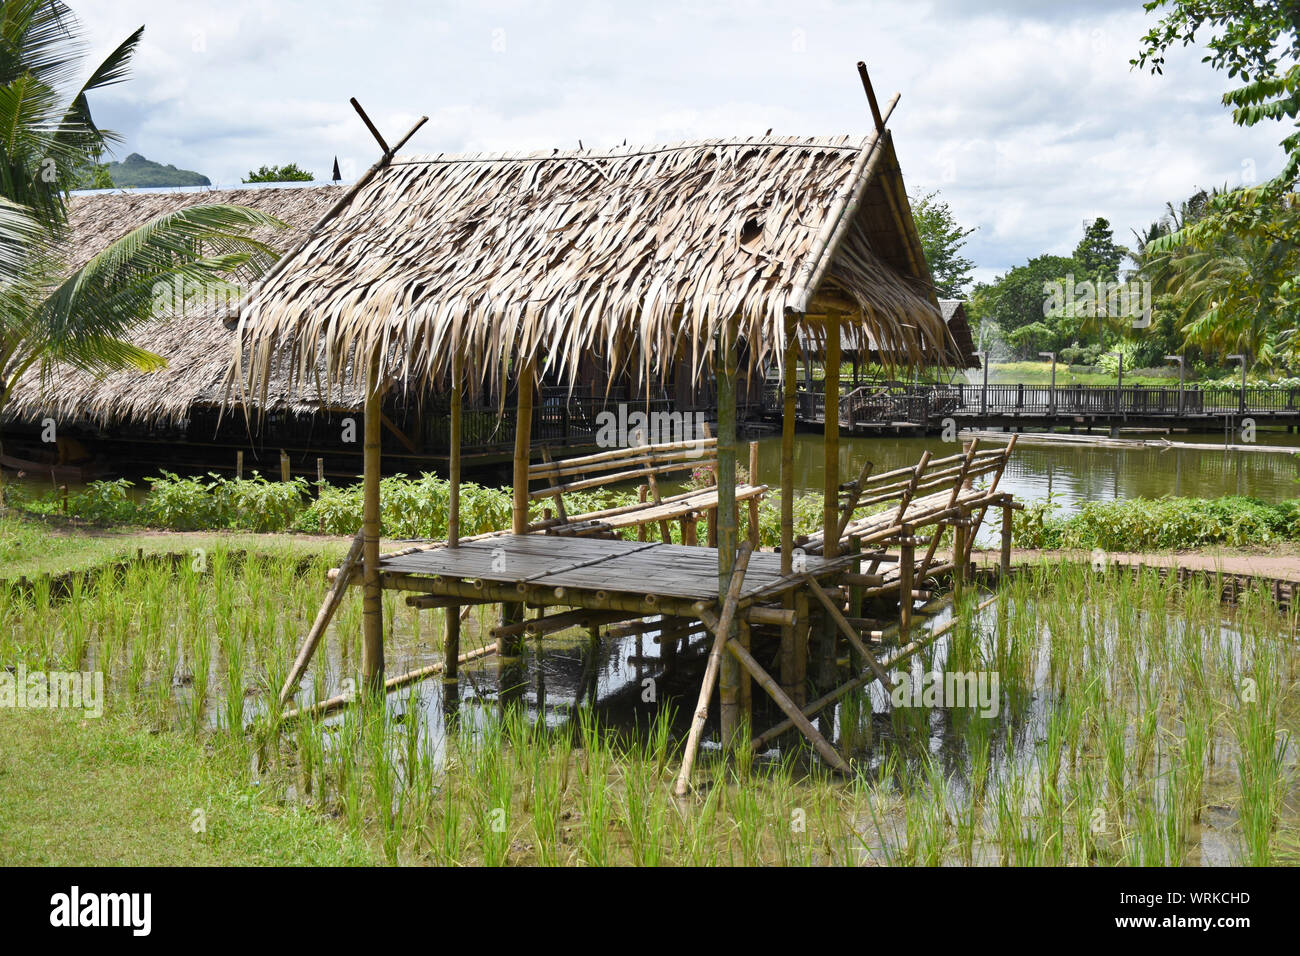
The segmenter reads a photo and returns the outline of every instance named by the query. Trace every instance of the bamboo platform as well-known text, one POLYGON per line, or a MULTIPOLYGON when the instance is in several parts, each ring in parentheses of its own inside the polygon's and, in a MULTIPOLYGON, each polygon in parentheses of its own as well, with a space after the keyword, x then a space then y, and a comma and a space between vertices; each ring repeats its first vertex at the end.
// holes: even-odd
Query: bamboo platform
MULTIPOLYGON (((718 554, 716 548, 586 537, 501 534, 464 541, 456 547, 438 547, 381 557, 380 570, 384 587, 408 590, 418 577, 427 579, 428 593, 462 596, 466 584, 477 591, 495 590, 488 585, 506 586, 521 594, 550 591, 553 601, 583 607, 604 607, 615 594, 646 605, 646 613, 694 613, 696 602, 716 603, 718 593, 718 554)), ((738 598, 742 605, 760 596, 768 598, 805 585, 802 576, 782 577, 780 554, 755 552, 738 598)), ((804 574, 834 573, 837 566, 823 559, 808 557, 804 574)))

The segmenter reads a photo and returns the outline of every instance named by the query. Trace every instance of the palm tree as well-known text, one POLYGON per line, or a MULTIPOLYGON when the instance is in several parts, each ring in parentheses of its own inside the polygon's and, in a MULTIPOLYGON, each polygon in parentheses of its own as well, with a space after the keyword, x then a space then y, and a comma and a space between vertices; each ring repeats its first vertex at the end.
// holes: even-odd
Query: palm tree
POLYGON ((1288 302, 1300 258, 1300 249, 1295 240, 1297 210, 1285 199, 1260 210, 1253 227, 1197 231, 1215 198, 1229 194, 1216 191, 1209 194, 1200 192, 1178 210, 1169 205, 1169 214, 1154 226, 1135 257, 1142 275, 1151 281, 1156 295, 1167 296, 1186 344, 1215 354, 1242 353, 1253 361, 1271 366, 1280 356, 1281 338, 1291 320, 1288 302))
POLYGON ((165 364, 165 360, 130 343, 125 337, 155 313, 155 290, 162 281, 175 288, 206 289, 255 280, 275 259, 275 252, 248 236, 257 227, 283 228, 283 223, 256 210, 232 205, 196 205, 157 218, 113 242, 87 262, 72 266, 68 219, 68 193, 118 137, 96 125, 89 108, 88 93, 123 81, 144 28, 137 29, 78 85, 85 54, 77 20, 59 0, 0 0, 0 409, 21 375, 36 368, 43 377, 56 376, 60 366, 100 371, 132 367, 148 370, 165 364))

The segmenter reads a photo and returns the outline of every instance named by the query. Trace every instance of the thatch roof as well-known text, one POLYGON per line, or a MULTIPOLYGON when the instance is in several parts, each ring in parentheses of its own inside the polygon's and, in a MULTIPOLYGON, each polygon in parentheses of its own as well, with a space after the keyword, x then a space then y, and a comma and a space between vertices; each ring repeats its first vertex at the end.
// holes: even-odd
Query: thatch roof
POLYGON ((805 317, 811 329, 818 314, 857 324, 892 354, 919 358, 922 348, 948 339, 910 217, 897 215, 898 201, 906 202, 891 138, 869 139, 768 137, 586 151, 396 157, 382 167, 242 305, 240 320, 246 378, 257 393, 281 353, 292 352, 297 380, 309 386, 318 366, 332 382, 350 381, 354 354, 381 355, 381 377, 415 386, 442 376, 459 350, 467 369, 497 375, 512 356, 540 356, 559 376, 573 376, 580 357, 594 348, 618 362, 634 357, 645 374, 674 356, 690 356, 697 376, 709 360, 717 331, 735 318, 756 367, 782 360, 787 310, 805 317))
MULTIPOLYGON (((17 383, 3 413, 6 420, 35 420, 48 415, 63 423, 82 420, 104 425, 135 419, 174 423, 185 418, 194 404, 219 404, 226 395, 225 381, 235 341, 234 331, 224 323, 226 309, 199 309, 152 319, 130 336, 132 343, 167 358, 168 366, 155 372, 121 371, 100 376, 67 367, 54 367, 43 383, 33 368, 17 383)), ((287 231, 266 230, 256 237, 276 249, 291 249, 342 193, 340 186, 284 186, 219 190, 111 191, 73 195, 69 207, 72 268, 80 267, 108 244, 159 215, 199 203, 239 204, 256 208, 288 224, 287 231)), ((318 405, 307 397, 277 387, 268 394, 267 408, 311 411, 318 405)), ((357 395, 337 396, 340 404, 357 406, 357 395)))
POLYGON ((962 358, 958 368, 977 369, 981 367, 979 358, 977 357, 971 329, 965 309, 965 300, 941 299, 940 305, 944 321, 962 358))
MULTIPOLYGON (((925 347, 922 360, 927 365, 955 368, 979 368, 979 360, 975 355, 971 332, 962 300, 940 300, 941 313, 951 336, 938 348, 925 347)), ((841 336, 841 349, 844 354, 888 364, 892 357, 879 348, 868 332, 857 325, 843 329, 841 336)), ((824 338, 810 330, 799 330, 800 349, 819 359, 824 351, 824 338)))

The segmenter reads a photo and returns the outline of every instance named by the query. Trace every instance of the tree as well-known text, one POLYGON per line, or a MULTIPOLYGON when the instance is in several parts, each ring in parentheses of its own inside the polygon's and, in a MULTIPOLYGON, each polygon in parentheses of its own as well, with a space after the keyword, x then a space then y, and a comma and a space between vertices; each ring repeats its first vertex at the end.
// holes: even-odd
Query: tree
POLYGON ((242 183, 287 182, 309 182, 314 180, 314 175, 299 168, 296 163, 291 163, 281 166, 270 166, 264 165, 255 171, 250 171, 248 178, 243 179, 242 183))
MULTIPOLYGON (((1210 33, 1202 61, 1245 84, 1224 94, 1223 103, 1234 108, 1233 117, 1235 123, 1246 128, 1265 121, 1290 122, 1295 128, 1300 107, 1300 6, 1293 0, 1152 0, 1144 5, 1146 12, 1166 11, 1164 17, 1142 38, 1142 48, 1131 64, 1162 74, 1167 51, 1176 45, 1189 46, 1204 29, 1210 33)), ((1289 160, 1275 183, 1283 186, 1294 182, 1300 174, 1300 132, 1287 135, 1281 142, 1289 160)))
POLYGON ((71 268, 66 194, 118 137, 94 124, 87 94, 124 80, 144 28, 137 29, 94 69, 69 99, 63 90, 78 72, 84 55, 78 23, 69 9, 58 0, 7 0, 0 7, 0 161, 0 408, 23 373, 36 368, 44 378, 62 363, 79 369, 158 368, 165 360, 132 344, 125 337, 154 314, 157 284, 193 289, 256 279, 275 258, 272 250, 248 237, 251 228, 282 227, 283 223, 251 208, 226 205, 196 205, 163 215, 119 238, 78 268, 71 268))
POLYGON ((112 189, 116 187, 107 165, 103 163, 92 163, 83 169, 74 179, 74 189, 91 190, 112 189))
POLYGON ((1144 245, 1140 274, 1151 282, 1157 297, 1157 316, 1171 315, 1185 345, 1199 348, 1220 358, 1236 352, 1267 365, 1275 361, 1280 340, 1290 341, 1289 329, 1295 324, 1293 278, 1300 270, 1300 247, 1286 235, 1295 235, 1298 215, 1294 201, 1287 196, 1276 196, 1261 209, 1269 215, 1259 221, 1273 220, 1273 230, 1199 232, 1194 228, 1207 214, 1218 194, 1199 193, 1152 228, 1156 237, 1144 245), (1180 242, 1168 243, 1169 237, 1184 237, 1180 242))
POLYGON ((1108 220, 1101 216, 1086 224, 1084 236, 1076 247, 1073 256, 1077 269, 1082 275, 1092 279, 1113 282, 1117 280, 1119 264, 1129 252, 1114 242, 1112 229, 1108 220))
POLYGON ((920 235, 924 254, 932 272, 936 291, 940 298, 961 298, 970 282, 974 263, 959 253, 976 228, 964 229, 958 224, 947 203, 939 199, 939 191, 929 191, 910 201, 913 217, 920 235))
MULTIPOLYGON (((1300 134, 1297 130, 1280 140, 1287 157, 1282 171, 1272 180, 1211 196, 1205 215, 1149 242, 1146 250, 1161 280, 1184 301, 1183 328, 1189 339, 1217 352, 1229 348, 1269 360, 1281 346, 1294 358, 1300 354, 1300 336, 1295 335, 1295 315, 1300 309, 1300 287, 1294 277, 1300 243, 1300 219, 1292 191, 1300 175, 1300 134)), ((1268 120, 1300 128, 1300 6, 1293 0, 1152 0, 1145 7, 1148 12, 1162 10, 1165 14, 1145 36, 1133 64, 1161 74, 1166 52, 1176 45, 1188 46, 1208 32, 1204 62, 1243 84, 1224 93, 1223 103, 1233 108, 1233 121, 1246 128, 1268 120)))

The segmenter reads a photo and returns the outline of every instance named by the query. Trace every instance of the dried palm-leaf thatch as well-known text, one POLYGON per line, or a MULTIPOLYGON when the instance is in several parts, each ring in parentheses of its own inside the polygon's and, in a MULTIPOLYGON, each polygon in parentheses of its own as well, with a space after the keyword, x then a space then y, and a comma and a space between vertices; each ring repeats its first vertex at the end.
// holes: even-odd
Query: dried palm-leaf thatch
POLYGON ((949 331, 963 359, 960 368, 975 369, 980 368, 980 360, 976 356, 972 332, 966 312, 964 300, 942 299, 940 303, 942 314, 949 331))
MULTIPOLYGON (((963 301, 942 299, 939 304, 949 335, 937 351, 926 350, 925 361, 927 365, 965 369, 979 368, 979 361, 976 355, 969 322, 966 316, 963 301)), ((870 334, 858 325, 844 329, 841 339, 841 348, 844 355, 853 355, 886 365, 895 364, 890 353, 871 338, 870 334)), ((824 345, 824 337, 811 330, 800 330, 799 337, 801 350, 820 358, 824 345)))
MULTIPOLYGON (((228 391, 225 384, 235 340, 234 329, 223 322, 228 309, 224 302, 184 302, 184 290, 160 289, 158 315, 129 335, 131 343, 168 360, 165 368, 150 372, 123 370, 101 375, 59 364, 42 376, 34 366, 17 383, 2 412, 5 421, 34 421, 48 415, 63 423, 83 421, 105 426, 133 419, 171 425, 186 419, 194 405, 220 405, 228 391)), ((78 269, 113 241, 158 216, 197 204, 218 203, 253 207, 286 223, 288 230, 262 230, 254 237, 276 249, 292 248, 343 192, 338 186, 317 186, 214 190, 112 191, 74 195, 69 204, 70 266, 78 269)), ((319 398, 310 401, 280 380, 273 380, 267 391, 267 410, 311 412, 320 407, 319 398)), ((330 404, 354 408, 360 406, 360 396, 334 389, 326 397, 330 404)))
POLYGON ((414 388, 443 378, 457 352, 467 368, 494 379, 515 360, 535 357, 554 377, 572 380, 582 356, 594 350, 619 364, 636 355, 645 377, 686 355, 697 379, 710 363, 716 333, 733 321, 755 368, 782 362, 787 313, 814 329, 827 319, 858 326, 893 354, 923 363, 927 349, 942 348, 948 337, 923 259, 917 267, 911 215, 896 205, 902 187, 888 134, 866 139, 765 137, 595 151, 395 157, 299 245, 281 269, 250 294, 240 312, 239 380, 258 397, 278 373, 310 387, 319 368, 328 382, 352 382, 356 354, 380 356, 380 378, 414 388))

